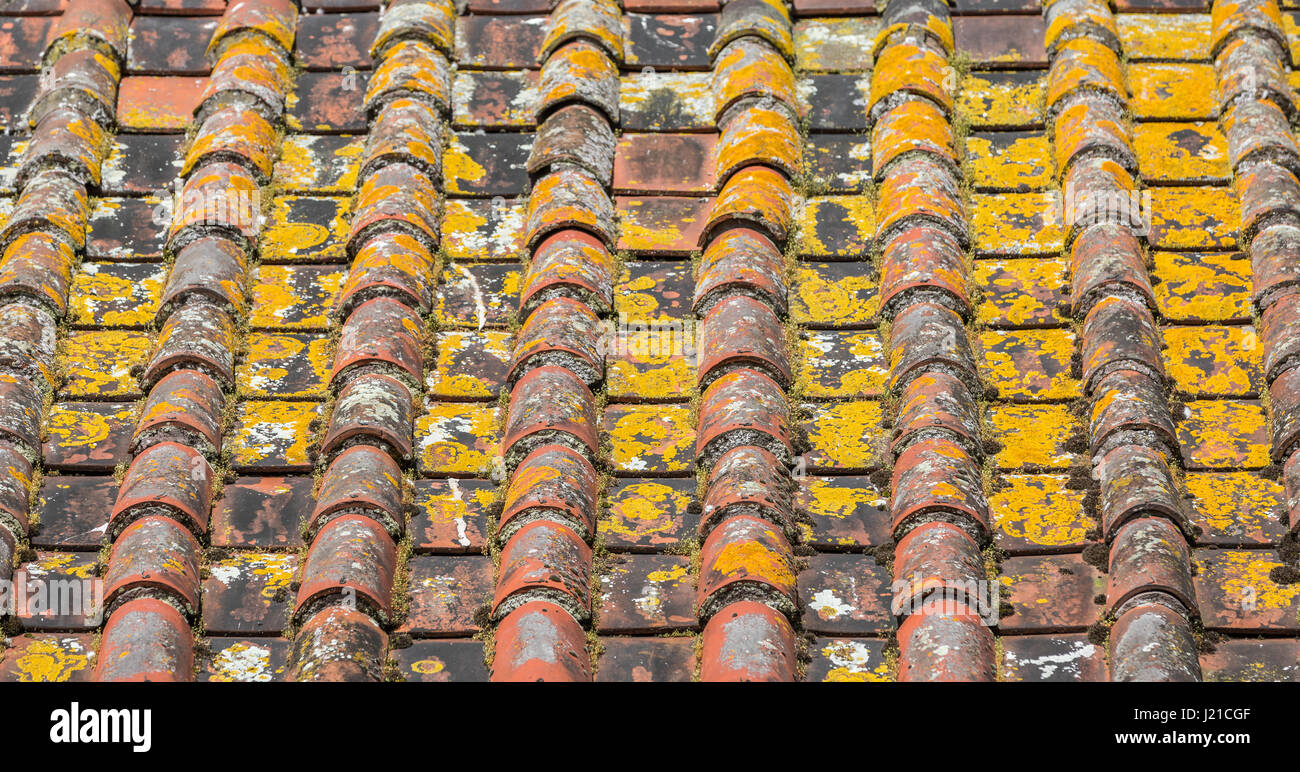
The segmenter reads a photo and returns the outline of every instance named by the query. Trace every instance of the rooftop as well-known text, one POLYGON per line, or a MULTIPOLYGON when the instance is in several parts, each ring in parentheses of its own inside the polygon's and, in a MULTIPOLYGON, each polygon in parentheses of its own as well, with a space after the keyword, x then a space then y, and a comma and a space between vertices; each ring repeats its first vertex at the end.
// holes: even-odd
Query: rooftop
POLYGON ((1300 161, 1296 141, 1300 0, 890 0, 437 0, 7 0, 0 8, 0 574, 25 596, 3 614, 0 680, 1195 681, 1300 680, 1300 161), (47 602, 57 586, 85 588, 84 602, 47 602))

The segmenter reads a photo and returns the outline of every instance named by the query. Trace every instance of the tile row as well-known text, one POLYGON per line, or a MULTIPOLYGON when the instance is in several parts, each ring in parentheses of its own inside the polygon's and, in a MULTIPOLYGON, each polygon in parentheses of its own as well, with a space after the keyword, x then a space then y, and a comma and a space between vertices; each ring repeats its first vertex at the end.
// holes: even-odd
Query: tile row
POLYGON ((381 680, 390 629, 399 621, 396 580, 402 559, 398 545, 406 531, 408 482, 403 471, 414 464, 414 429, 424 387, 425 315, 431 307, 442 213, 443 151, 450 108, 450 57, 454 44, 456 9, 450 1, 395 0, 387 5, 369 50, 374 66, 363 101, 370 128, 360 160, 346 246, 352 264, 331 311, 340 326, 328 379, 330 397, 316 464, 324 468, 303 536, 308 545, 292 616, 294 634, 290 677, 296 680, 381 680))
POLYGON ((1113 622, 1109 637, 1110 676, 1116 680, 1199 680, 1199 667, 1190 625, 1196 613, 1188 542, 1194 538, 1177 479, 1181 451, 1166 395, 1168 380, 1161 351, 1163 343, 1155 316, 1157 309, 1142 241, 1143 221, 1135 206, 1137 162, 1130 130, 1128 94, 1120 62, 1124 50, 1109 6, 1092 0, 1056 0, 1045 8, 1050 65, 1047 110, 1055 118, 1053 141, 1059 183, 1065 200, 1065 246, 1070 258, 1070 311, 1082 322, 1081 385, 1087 407, 1091 472, 1103 538, 1109 549, 1105 611, 1113 622))
POLYGON ((794 232, 795 184, 804 171, 794 70, 793 23, 784 3, 731 1, 724 6, 712 53, 715 120, 720 135, 712 156, 719 189, 699 238, 703 253, 695 286, 693 309, 700 321, 696 381, 700 393, 694 456, 705 487, 697 530, 701 544, 695 603, 702 631, 699 677, 705 681, 789 681, 797 679, 799 648, 795 631, 800 603, 796 582, 793 466, 795 459, 793 412, 787 394, 793 380, 784 319, 789 307, 784 250, 794 232))
POLYGON ((43 429, 48 399, 63 381, 58 355, 60 322, 67 316, 72 277, 86 246, 89 215, 89 191, 101 183, 103 165, 115 123, 116 92, 126 51, 126 30, 133 14, 130 6, 120 0, 81 0, 72 2, 53 27, 41 59, 42 72, 24 128, 30 133, 14 182, 18 196, 0 234, 0 403, 4 416, 0 423, 0 451, 4 472, 0 479, 0 580, 13 581, 16 554, 30 549, 36 491, 44 474, 43 429))
POLYGON ((898 399, 887 453, 892 465, 890 503, 894 588, 891 611, 898 617, 898 680, 992 680, 994 672, 993 638, 989 623, 989 601, 975 589, 988 584, 981 551, 991 536, 989 506, 981 477, 984 457, 980 403, 986 392, 965 325, 974 318, 967 290, 970 276, 966 252, 971 243, 953 127, 958 74, 951 61, 955 53, 951 12, 944 2, 895 0, 886 7, 875 48, 876 60, 867 115, 872 124, 872 172, 878 182, 877 239, 881 247, 881 314, 889 324, 888 391, 898 399))
POLYGON ((536 137, 525 165, 533 182, 526 212, 526 245, 530 258, 519 296, 520 327, 505 378, 510 391, 501 451, 508 482, 493 545, 499 557, 490 617, 496 622, 490 679, 497 681, 590 681, 593 671, 585 630, 593 621, 593 550, 602 486, 596 467, 601 451, 596 393, 605 379, 608 339, 604 320, 612 306, 617 228, 611 192, 617 129, 620 125, 619 70, 625 55, 623 12, 615 0, 562 0, 552 9, 540 48, 541 70, 535 109, 536 137))
POLYGON ((129 458, 105 534, 111 543, 105 579, 106 620, 95 675, 97 680, 193 680, 194 674, 193 636, 188 625, 200 616, 201 579, 199 568, 208 536, 213 486, 226 470, 225 413, 235 389, 235 355, 240 346, 239 324, 247 317, 246 277, 263 229, 259 194, 271 177, 286 95, 292 87, 291 54, 297 9, 289 0, 243 0, 229 4, 215 27, 207 51, 213 75, 194 112, 195 133, 179 167, 183 183, 172 209, 165 250, 175 257, 154 322, 160 332, 153 352, 139 379, 143 399, 129 458))
MULTIPOLYGON (((1269 386, 1270 460, 1281 469, 1287 530, 1278 545, 1278 564, 1270 567, 1268 578, 1273 596, 1287 599, 1272 605, 1290 610, 1295 588, 1276 574, 1295 576, 1295 540, 1300 531, 1300 405, 1300 358, 1300 329, 1294 316, 1300 300, 1296 257, 1300 247, 1300 158, 1293 128, 1298 113, 1289 79, 1293 39, 1275 1, 1249 0, 1213 4, 1213 54, 1218 83, 1221 118, 1241 211, 1238 244, 1248 253, 1252 270, 1253 309, 1260 315, 1259 330, 1264 378, 1269 386)), ((1256 605, 1240 603, 1226 596, 1212 599, 1203 610, 1208 626, 1230 628, 1251 625, 1291 627, 1297 620, 1256 613, 1256 605)), ((1258 565, 1267 565, 1264 554, 1254 558, 1258 565)))

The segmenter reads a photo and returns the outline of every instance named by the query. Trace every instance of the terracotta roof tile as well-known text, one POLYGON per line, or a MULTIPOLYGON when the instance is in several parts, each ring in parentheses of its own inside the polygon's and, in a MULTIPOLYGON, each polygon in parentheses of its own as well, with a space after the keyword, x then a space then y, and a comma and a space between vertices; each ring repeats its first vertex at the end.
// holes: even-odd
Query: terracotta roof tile
POLYGON ((107 616, 19 608, 0 678, 17 680, 808 681, 1289 679, 1297 628, 1293 540, 1300 523, 1300 404, 1293 325, 1300 216, 1291 15, 1272 0, 960 1, 714 0, 239 0, 69 0, 24 0, 0 24, 13 40, 0 47, 0 162, 0 571, 26 583, 91 576, 108 590, 107 616))

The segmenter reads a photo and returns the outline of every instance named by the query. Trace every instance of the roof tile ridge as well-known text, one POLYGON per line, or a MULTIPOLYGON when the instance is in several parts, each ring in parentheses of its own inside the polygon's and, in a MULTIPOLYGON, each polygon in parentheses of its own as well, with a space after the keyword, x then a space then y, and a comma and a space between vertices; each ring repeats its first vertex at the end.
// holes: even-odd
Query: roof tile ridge
POLYGON ((347 246, 352 265, 330 315, 339 326, 330 381, 330 400, 322 424, 317 465, 321 471, 313 508, 303 529, 308 547, 292 616, 291 680, 383 680, 390 630, 403 621, 398 582, 409 553, 406 536, 416 408, 423 399, 425 331, 437 266, 443 192, 442 159, 450 104, 451 53, 457 12, 452 0, 394 0, 382 9, 380 26, 370 52, 375 66, 364 99, 369 128, 360 166, 347 246))
POLYGON ((226 404, 235 390, 235 357, 247 308, 244 287, 261 231, 261 188, 271 176, 285 94, 291 86, 290 60, 297 9, 289 0, 239 0, 226 7, 208 49, 214 73, 194 117, 195 139, 184 155, 180 187, 173 201, 166 251, 175 257, 154 322, 159 331, 154 351, 139 376, 144 398, 131 445, 131 454, 107 527, 110 543, 105 576, 105 625, 94 680, 194 680, 194 634, 187 629, 200 615, 200 570, 213 496, 226 475, 226 404), (257 105, 247 98, 250 73, 237 71, 238 64, 252 64, 254 73, 272 73, 262 94, 279 97, 257 105))
POLYGON ((891 608, 898 620, 898 681, 985 681, 994 679, 993 627, 998 613, 996 598, 979 589, 989 584, 981 551, 991 538, 989 507, 983 481, 984 450, 980 404, 986 395, 967 327, 974 314, 968 291, 970 239, 954 125, 959 72, 955 65, 951 12, 945 3, 929 0, 892 0, 884 11, 874 48, 875 60, 867 111, 872 133, 873 176, 877 181, 877 242, 880 246, 882 315, 890 353, 889 392, 898 400, 889 445, 894 586, 891 608))
POLYGON ((1048 112, 1053 118, 1056 178, 1062 189, 1061 210, 1071 262, 1071 312, 1081 325, 1080 354, 1084 398, 1089 414, 1089 487, 1095 486, 1101 539, 1109 548, 1107 593, 1101 630, 1109 626, 1110 677, 1115 680, 1199 680, 1201 674, 1191 627, 1196 619, 1189 546, 1196 532, 1186 513, 1179 478, 1180 452, 1170 412, 1154 298, 1144 250, 1145 234, 1120 44, 1111 7, 1102 0, 1056 0, 1045 7, 1049 57, 1048 112))
POLYGON ((617 228, 611 191, 616 132, 619 126, 619 71, 625 48, 621 6, 612 0, 562 0, 552 9, 542 49, 536 113, 537 137, 526 165, 533 183, 525 214, 530 259, 520 296, 520 327, 507 377, 510 393, 501 452, 508 478, 502 513, 492 540, 500 552, 491 616, 496 626, 490 678, 495 681, 590 681, 594 670, 587 629, 596 630, 592 541, 605 480, 598 433, 607 352, 616 341, 611 321, 617 228))

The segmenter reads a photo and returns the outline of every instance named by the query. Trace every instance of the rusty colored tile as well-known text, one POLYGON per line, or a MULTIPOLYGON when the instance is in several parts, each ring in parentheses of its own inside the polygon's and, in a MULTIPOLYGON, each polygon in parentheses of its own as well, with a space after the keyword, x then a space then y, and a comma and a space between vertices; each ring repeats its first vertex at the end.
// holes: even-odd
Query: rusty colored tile
POLYGON ((205 631, 210 633, 236 635, 240 634, 277 633, 285 627, 288 617, 291 589, 297 569, 298 559, 294 553, 236 551, 226 557, 210 561, 206 566, 208 575, 203 584, 203 615, 205 631))
POLYGON ((0 19, 0 59, 0 72, 30 72, 39 70, 43 52, 54 35, 54 26, 57 20, 49 18, 33 18, 7 17, 0 19))
POLYGON ((214 504, 210 530, 212 547, 234 547, 260 549, 295 548, 303 543, 299 533, 313 506, 313 481, 311 477, 237 477, 234 482, 224 485, 222 495, 214 504))
POLYGON ((481 475, 493 471, 499 442, 498 409, 495 404, 437 403, 416 420, 415 435, 420 471, 425 475, 481 475))
POLYGON ((694 628, 697 624, 694 608, 694 591, 689 558, 669 555, 615 555, 608 560, 606 572, 600 578, 599 590, 601 598, 599 630, 603 633, 646 634, 694 628))
POLYGON ((870 71, 872 64, 871 53, 875 37, 880 27, 880 21, 874 18, 849 17, 845 18, 822 18, 800 19, 794 24, 795 65, 805 72, 843 72, 870 71))
POLYGON ((469 196, 520 196, 528 186, 528 176, 525 167, 534 139, 528 134, 508 133, 476 134, 456 133, 451 136, 442 158, 447 194, 469 196))
POLYGON ((122 79, 118 90, 117 123, 123 129, 157 132, 179 131, 185 129, 192 120, 192 114, 206 85, 206 78, 178 76, 129 76, 122 79))
POLYGON ((1129 107, 1138 119, 1178 120, 1205 120, 1217 117, 1215 72, 1212 65, 1195 63, 1139 63, 1128 66, 1128 86, 1131 92, 1129 107))
POLYGON ((999 191, 1026 192, 1044 189, 1052 184, 1051 140, 1041 132, 1008 131, 974 134, 966 138, 967 162, 972 185, 979 191, 999 191))
POLYGON ((1002 399, 1047 399, 1072 398, 1080 395, 1079 380, 1070 375, 1070 360, 1075 350, 1075 335, 1068 330, 1046 330, 986 331, 979 336, 985 382, 997 389, 1002 399))
POLYGON ((187 17, 138 16, 131 22, 127 71, 133 74, 172 75, 188 75, 199 76, 208 74, 210 68, 205 56, 207 46, 217 25, 217 19, 209 17, 187 17))
POLYGON ((891 576, 889 571, 877 563, 874 557, 854 554, 811 556, 808 560, 808 568, 801 572, 798 579, 802 628, 815 633, 857 635, 886 632, 895 626, 890 606, 892 594, 890 586, 891 576))
POLYGON ((450 556, 418 555, 410 558, 409 609, 407 619, 398 630, 418 635, 456 636, 473 634, 481 628, 474 620, 478 607, 491 601, 493 586, 493 567, 491 559, 485 556, 450 556))
POLYGON ((874 332, 856 332, 836 330, 819 331, 810 329, 802 338, 803 357, 800 381, 805 384, 803 396, 814 399, 878 397, 883 395, 888 374, 888 361, 878 334, 874 332))
POLYGON ((139 8, 141 13, 146 13, 164 15, 220 15, 227 4, 223 0, 141 0, 139 8))
POLYGON ((608 547, 628 551, 664 551, 687 539, 696 538, 696 527, 699 515, 691 512, 689 506, 696 492, 695 478, 673 478, 651 479, 621 478, 611 483, 608 501, 608 513, 598 521, 598 532, 608 547))
POLYGON ((685 637, 601 637, 602 652, 597 664, 596 681, 614 683, 645 682, 689 682, 695 669, 696 659, 693 639, 685 637))
POLYGON ((1068 264, 1066 260, 1055 258, 1026 258, 981 260, 975 262, 972 278, 981 289, 981 303, 978 310, 979 320, 985 324, 998 327, 1023 327, 1045 325, 1059 325, 1065 320, 1058 315, 1057 309, 1068 297, 1070 288, 1068 280, 1068 264))
POLYGON ((1205 398, 1227 396, 1247 397, 1257 395, 1265 386, 1260 347, 1253 327, 1191 326, 1168 327, 1163 330, 1165 367, 1177 390, 1188 395, 1205 398))
POLYGON ((865 262, 801 263, 796 270, 795 293, 791 299, 790 315, 795 322, 817 327, 860 327, 873 324, 879 307, 878 282, 872 266, 865 262))
POLYGON ((1043 71, 1009 71, 1003 72, 975 71, 963 81, 963 87, 958 99, 959 109, 970 116, 973 129, 1023 129, 1043 125, 1043 108, 1046 86, 1043 71))
POLYGON ((523 128, 534 125, 537 78, 537 71, 513 72, 463 72, 457 72, 453 85, 453 120, 458 127, 477 128, 523 128))
POLYGON ((714 109, 711 74, 706 72, 696 73, 639 72, 625 75, 622 79, 619 97, 619 109, 622 128, 626 131, 690 131, 714 128, 714 109))
POLYGON ((1074 550, 1086 545, 1088 532, 1096 527, 1096 521, 1084 511, 1085 491, 1067 489, 1068 476, 1060 474, 1011 474, 1003 476, 1004 486, 990 495, 989 504, 995 527, 994 539, 997 545, 1008 552, 1074 550))
POLYGON ((812 645, 812 660, 808 663, 804 678, 807 682, 888 682, 893 680, 894 675, 885 655, 885 642, 879 639, 817 638, 812 645))
POLYGON ((809 449, 803 456, 806 472, 828 472, 837 474, 868 471, 880 465, 885 434, 880 425, 881 408, 879 403, 870 401, 851 401, 838 403, 814 405, 808 412, 810 417, 803 425, 808 437, 809 449))
POLYGON ((445 269, 436 289, 434 306, 435 318, 441 326, 469 326, 481 329, 486 326, 500 326, 506 324, 516 310, 516 303, 522 272, 518 265, 491 263, 468 263, 452 262, 445 269))
POLYGON ((1020 632, 1060 632, 1085 628, 1098 618, 1100 610, 1093 600, 1094 596, 1105 591, 1105 579, 1096 568, 1088 564, 1077 554, 1031 557, 1010 557, 1002 563, 1000 580, 1004 597, 1016 613, 1000 618, 999 629, 1020 632))
POLYGON ((626 48, 624 64, 630 68, 646 68, 679 70, 708 69, 710 64, 708 48, 713 40, 718 18, 716 14, 650 14, 630 13, 625 16, 626 34, 625 40, 626 48))
POLYGON ((127 331, 110 330, 106 331, 75 331, 65 339, 62 361, 67 376, 60 393, 71 398, 83 397, 106 398, 111 397, 137 397, 140 393, 137 378, 132 372, 134 366, 144 366, 153 347, 152 335, 127 331))
POLYGON ((1000 639, 1003 650, 1003 659, 999 675, 1001 680, 1019 682, 1095 682, 1107 680, 1106 648, 1089 641, 1087 636, 1082 634, 1056 634, 1052 635, 1005 636, 1000 639))
POLYGON ((29 634, 12 637, 0 665, 0 681, 11 682, 68 682, 77 683, 91 680, 96 654, 92 634, 48 633, 44 634, 29 634))
POLYGON ((290 642, 282 638, 258 638, 246 639, 215 636, 207 639, 207 651, 195 680, 206 682, 222 682, 259 683, 284 681, 288 663, 290 642))
POLYGON ((1268 420, 1259 402, 1234 400, 1187 401, 1181 417, 1175 412, 1179 442, 1182 446, 1185 466, 1190 469, 1214 469, 1259 468, 1269 464, 1268 420))
POLYGON ((37 509, 40 519, 39 527, 31 535, 32 546, 41 549, 97 550, 106 537, 108 518, 117 494, 118 484, 112 477, 58 475, 45 478, 37 498, 37 509))
POLYGON ((296 333, 255 333, 249 335, 244 356, 238 367, 236 378, 240 395, 256 398, 324 398, 332 359, 329 339, 310 334, 296 333))
POLYGON ((460 18, 456 35, 456 58, 461 66, 489 69, 535 68, 548 27, 549 16, 469 16, 460 18))
POLYGON ((1281 584, 1270 577, 1271 571, 1284 565, 1273 550, 1198 550, 1193 552, 1193 561, 1197 569, 1194 581, 1201 615, 1207 629, 1226 630, 1237 632, 1293 632, 1300 628, 1300 584, 1281 584))
POLYGON ((688 255, 698 249, 701 235, 713 205, 712 198, 661 196, 637 198, 619 196, 614 199, 622 227, 617 249, 631 251, 643 256, 660 255, 688 255))
POLYGON ((481 553, 489 532, 488 514, 496 499, 496 486, 489 480, 449 478, 442 480, 418 480, 414 481, 415 495, 415 510, 408 525, 416 551, 454 554, 467 553, 481 553))
POLYGON ((265 401, 247 401, 237 406, 234 429, 228 439, 235 468, 241 471, 272 472, 308 472, 314 460, 308 446, 315 434, 309 426, 320 417, 320 404, 311 402, 265 401))
POLYGON ((964 53, 968 53, 976 67, 1007 67, 1028 68, 1047 67, 1047 53, 1043 46, 1046 30, 1042 15, 1023 16, 1004 14, 991 16, 963 16, 954 20, 953 27, 956 44, 964 53))
POLYGON ((1071 465, 1077 456, 1066 447, 1083 430, 1079 421, 1066 405, 1015 405, 999 404, 990 407, 987 414, 992 437, 1002 445, 994 460, 999 468, 1013 469, 1025 466, 1064 469, 1071 465))
POLYGON ((1211 17, 1206 14, 1122 13, 1115 16, 1121 42, 1127 55, 1132 61, 1155 60, 1178 60, 1203 61, 1209 59, 1210 49, 1211 17))
POLYGON ((1047 192, 976 194, 971 199, 970 222, 975 250, 982 256, 1013 256, 1052 255, 1060 252, 1064 245, 1064 236, 1057 213, 1056 196, 1047 192))
POLYGON ((251 292, 253 300, 249 321, 254 328, 275 329, 325 329, 329 324, 328 313, 334 299, 348 272, 339 266, 299 265, 266 265, 258 268, 254 275, 251 292))
POLYGON ((350 194, 358 183, 357 176, 365 143, 364 138, 341 135, 313 135, 293 134, 285 137, 274 171, 275 182, 286 191, 320 194, 350 194))
POLYGON ((657 320, 682 320, 691 318, 691 300, 694 283, 691 273, 691 265, 684 261, 630 261, 624 264, 624 275, 614 288, 616 314, 628 323, 639 324, 657 320))
POLYGON ((608 433, 611 446, 611 459, 618 475, 657 475, 689 473, 695 469, 695 432, 692 426, 692 410, 686 405, 614 405, 606 409, 603 422, 603 431, 608 433))
POLYGON ((49 468, 83 473, 110 472, 119 463, 129 457, 131 435, 137 418, 135 405, 130 403, 106 402, 57 402, 51 406, 44 426, 46 433, 43 451, 45 463, 49 468))
POLYGON ((166 265, 150 263, 105 263, 83 262, 74 280, 69 300, 69 320, 74 325, 100 327, 142 327, 151 323, 158 306, 167 272, 166 265))
POLYGON ((299 16, 294 46, 298 64, 308 69, 368 68, 371 64, 368 48, 379 30, 379 13, 339 13, 335 14, 304 14, 299 16))
POLYGON ((159 260, 163 258, 166 227, 169 220, 165 206, 159 208, 160 200, 153 197, 141 198, 100 198, 93 201, 88 223, 89 231, 86 246, 86 256, 92 259, 141 260, 159 260))
POLYGON ((346 257, 345 245, 348 239, 350 217, 348 199, 340 197, 316 196, 280 196, 273 201, 269 218, 262 236, 260 247, 262 260, 269 264, 288 262, 342 262, 346 257))
POLYGON ((484 647, 479 641, 436 640, 420 640, 405 648, 396 648, 390 651, 390 656, 396 661, 398 673, 402 680, 410 682, 487 682, 489 675, 484 659, 484 647))
POLYGON ((309 72, 300 74, 296 81, 296 90, 287 97, 285 122, 291 130, 306 133, 364 133, 368 128, 363 106, 363 99, 369 74, 361 70, 343 73, 309 72))
POLYGON ((1233 639, 1216 643, 1214 651, 1201 655, 1201 664, 1204 680, 1208 682, 1229 681, 1252 682, 1291 682, 1300 681, 1300 642, 1293 639, 1233 639))
POLYGON ((616 146, 613 187, 616 192, 639 193, 702 193, 714 190, 714 154, 715 136, 710 134, 660 133, 624 133, 616 146))
POLYGON ((1149 183, 1225 183, 1231 180, 1232 174, 1229 162, 1227 141, 1217 124, 1208 122, 1149 122, 1136 124, 1134 128, 1133 148, 1137 155, 1142 178, 1149 183))

